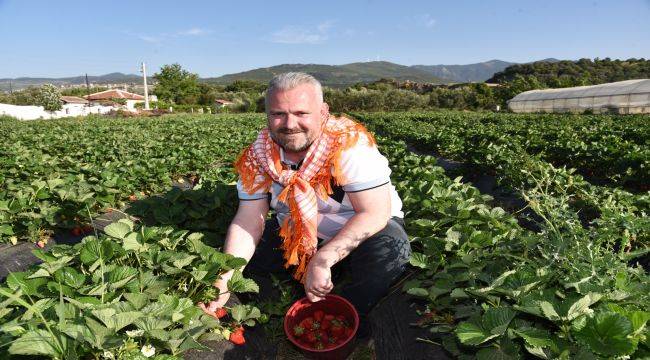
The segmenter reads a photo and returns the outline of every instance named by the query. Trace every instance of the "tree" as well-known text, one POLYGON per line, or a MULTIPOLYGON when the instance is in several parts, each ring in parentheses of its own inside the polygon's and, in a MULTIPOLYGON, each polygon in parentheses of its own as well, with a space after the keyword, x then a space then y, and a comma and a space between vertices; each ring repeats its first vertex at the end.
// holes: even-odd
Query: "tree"
POLYGON ((44 107, 45 110, 50 111, 54 111, 62 109, 61 95, 58 89, 54 85, 50 84, 46 84, 40 87, 35 99, 36 104, 44 107))
POLYGON ((177 104, 186 103, 195 103, 199 95, 198 79, 198 75, 183 69, 178 62, 170 65, 165 65, 161 67, 160 73, 155 73, 154 77, 158 82, 155 88, 154 92, 159 99, 173 102, 177 104))

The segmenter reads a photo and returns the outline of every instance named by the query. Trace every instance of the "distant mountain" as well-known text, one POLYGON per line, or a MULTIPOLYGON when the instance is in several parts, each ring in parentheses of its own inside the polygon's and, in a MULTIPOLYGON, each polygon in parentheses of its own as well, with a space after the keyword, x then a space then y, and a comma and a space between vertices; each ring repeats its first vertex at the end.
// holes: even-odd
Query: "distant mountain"
POLYGON ((276 74, 292 71, 299 71, 308 73, 314 76, 326 86, 335 87, 342 87, 361 82, 365 83, 375 81, 384 78, 391 78, 402 81, 407 80, 419 82, 441 83, 448 82, 428 72, 415 68, 383 61, 375 61, 371 62, 361 62, 342 65, 296 64, 284 64, 271 67, 255 69, 239 73, 225 75, 220 77, 203 79, 203 81, 218 84, 227 84, 237 80, 246 79, 267 82, 276 74))
MULTIPOLYGON (((29 86, 38 86, 47 83, 59 86, 64 85, 76 85, 85 84, 85 76, 75 76, 77 77, 54 78, 40 78, 22 77, 13 79, 5 78, 0 80, 0 90, 9 90, 11 82, 11 87, 13 90, 17 90, 25 88, 29 86)), ((88 76, 89 82, 95 84, 111 84, 134 83, 142 83, 142 77, 134 74, 125 74, 116 72, 98 76, 88 76)))
MULTIPOLYGON (((292 71, 300 71, 312 74, 326 86, 335 87, 343 87, 358 83, 369 83, 385 78, 389 78, 401 81, 409 80, 415 82, 438 83, 467 82, 481 82, 491 78, 494 74, 504 71, 507 67, 518 64, 499 60, 491 60, 486 62, 464 65, 422 65, 406 66, 384 61, 360 62, 341 65, 301 64, 285 64, 216 77, 199 79, 203 82, 218 84, 229 84, 236 80, 254 80, 267 83, 275 74, 292 71)), ((85 83, 85 76, 60 78, 34 78, 26 77, 11 79, 0 79, 0 91, 9 89, 9 82, 15 91, 29 86, 37 86, 47 83, 51 83, 55 85, 80 85, 85 83)), ((117 72, 99 76, 89 76, 89 82, 96 84, 127 84, 132 83, 141 84, 142 76, 117 72)), ((556 62, 560 60, 549 58, 540 61, 551 62, 556 62)))
POLYGON ((509 66, 514 65, 515 63, 498 60, 492 60, 480 63, 463 65, 414 65, 412 67, 429 73, 437 77, 442 78, 449 79, 455 82, 482 82, 488 79, 498 72, 502 71, 509 66))

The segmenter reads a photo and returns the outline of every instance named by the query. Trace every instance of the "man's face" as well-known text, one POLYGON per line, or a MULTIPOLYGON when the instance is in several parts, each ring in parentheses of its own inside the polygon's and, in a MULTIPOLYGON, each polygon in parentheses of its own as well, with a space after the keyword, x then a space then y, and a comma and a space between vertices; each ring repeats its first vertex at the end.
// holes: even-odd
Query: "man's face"
POLYGON ((312 143, 317 139, 320 134, 322 121, 321 112, 327 105, 320 101, 313 86, 309 84, 302 84, 291 90, 277 90, 271 93, 268 99, 268 107, 267 111, 268 123, 272 139, 287 152, 301 152, 307 150, 312 143))

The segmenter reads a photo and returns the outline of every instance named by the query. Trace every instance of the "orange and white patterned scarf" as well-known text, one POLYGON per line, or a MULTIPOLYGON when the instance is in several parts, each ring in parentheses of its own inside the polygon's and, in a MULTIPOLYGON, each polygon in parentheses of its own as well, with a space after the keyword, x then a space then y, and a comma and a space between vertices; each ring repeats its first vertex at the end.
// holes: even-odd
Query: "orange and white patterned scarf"
POLYGON ((278 200, 288 205, 290 214, 281 226, 280 235, 283 239, 282 247, 284 251, 285 268, 297 264, 293 277, 304 284, 307 264, 317 250, 317 221, 318 209, 316 195, 325 201, 332 192, 331 181, 333 176, 337 185, 345 183, 340 163, 341 153, 355 145, 361 134, 365 134, 369 147, 376 144, 373 137, 364 126, 346 117, 331 117, 326 112, 321 134, 313 143, 308 150, 301 166, 298 170, 283 169, 280 156, 280 146, 273 141, 268 128, 263 129, 253 143, 243 151, 235 163, 235 167, 240 177, 244 190, 250 194, 262 189, 269 191, 273 181, 285 186, 283 190, 278 196, 278 200))

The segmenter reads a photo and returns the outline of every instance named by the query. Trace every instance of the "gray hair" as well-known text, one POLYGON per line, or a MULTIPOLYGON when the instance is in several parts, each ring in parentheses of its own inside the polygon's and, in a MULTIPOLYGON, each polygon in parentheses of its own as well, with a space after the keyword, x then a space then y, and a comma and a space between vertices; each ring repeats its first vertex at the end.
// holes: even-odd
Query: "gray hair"
POLYGON ((285 91, 293 89, 304 84, 308 84, 313 86, 317 94, 319 101, 323 101, 322 85, 314 76, 301 72, 288 72, 276 75, 275 75, 269 83, 265 98, 265 104, 268 109, 268 103, 269 95, 276 90, 285 91))

